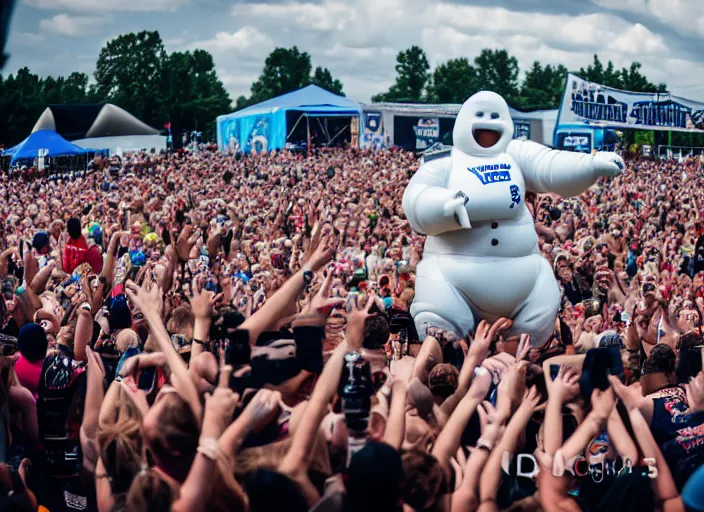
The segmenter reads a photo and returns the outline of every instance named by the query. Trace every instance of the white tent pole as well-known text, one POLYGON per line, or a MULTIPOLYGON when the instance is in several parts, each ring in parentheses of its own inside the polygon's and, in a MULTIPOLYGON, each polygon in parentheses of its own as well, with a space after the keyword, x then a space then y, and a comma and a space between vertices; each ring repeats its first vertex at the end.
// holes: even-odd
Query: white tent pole
POLYGON ((306 114, 307 130, 307 150, 310 151, 311 140, 310 129, 310 125, 309 118, 306 114))
POLYGON ((300 122, 303 117, 306 117, 307 119, 307 114, 302 114, 297 120, 293 127, 288 134, 286 138, 286 140, 288 140, 300 122))
POLYGON ((340 129, 336 135, 329 140, 328 144, 330 144, 341 134, 347 129, 351 126, 347 125, 340 129))

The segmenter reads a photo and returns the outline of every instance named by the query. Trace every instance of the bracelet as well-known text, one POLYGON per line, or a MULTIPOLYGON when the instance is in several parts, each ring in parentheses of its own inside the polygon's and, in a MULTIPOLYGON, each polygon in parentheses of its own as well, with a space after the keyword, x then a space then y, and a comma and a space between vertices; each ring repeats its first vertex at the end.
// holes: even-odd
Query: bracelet
POLYGON ((485 450, 490 453, 493 449, 493 444, 486 440, 481 438, 477 441, 476 448, 480 449, 485 450))
POLYGON ((634 354, 638 354, 640 351, 640 349, 628 349, 627 347, 626 351, 627 353, 634 354))
POLYGON ((197 344, 204 346, 208 344, 208 342, 204 341, 195 338, 194 337, 192 341, 197 344))
POLYGON ((199 445, 197 449, 197 452, 202 454, 209 459, 213 461, 217 461, 221 455, 218 444, 218 440, 214 438, 203 438, 199 440, 199 445))

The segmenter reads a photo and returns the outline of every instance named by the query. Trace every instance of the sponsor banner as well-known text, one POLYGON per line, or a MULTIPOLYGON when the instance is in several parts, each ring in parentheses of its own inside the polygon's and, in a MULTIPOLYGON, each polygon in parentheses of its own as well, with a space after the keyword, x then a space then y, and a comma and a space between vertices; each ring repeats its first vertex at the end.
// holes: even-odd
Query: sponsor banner
POLYGON ((245 153, 260 153, 267 152, 269 143, 270 124, 271 116, 267 114, 252 118, 245 118, 241 120, 243 140, 246 138, 246 143, 244 149, 245 153))
POLYGON ((530 122, 526 121, 518 121, 514 120, 514 134, 513 138, 516 139, 530 140, 531 129, 530 122))
POLYGON ((704 132, 704 104, 670 95, 669 93, 637 93, 618 90, 584 80, 573 74, 569 74, 566 87, 561 104, 558 125, 573 124, 586 124, 592 126, 615 128, 628 128, 652 130, 696 131, 704 132))
POLYGON ((414 129, 416 137, 416 150, 424 150, 430 147, 439 140, 440 130, 439 118, 422 118, 418 120, 418 125, 414 129))
POLYGON ((364 124, 361 145, 363 149, 370 149, 377 150, 385 147, 385 137, 382 114, 378 112, 364 112, 364 124))

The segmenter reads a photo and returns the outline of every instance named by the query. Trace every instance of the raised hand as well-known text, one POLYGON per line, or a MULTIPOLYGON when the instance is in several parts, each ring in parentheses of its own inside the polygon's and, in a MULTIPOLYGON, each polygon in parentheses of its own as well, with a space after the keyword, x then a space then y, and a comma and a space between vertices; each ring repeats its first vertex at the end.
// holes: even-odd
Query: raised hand
POLYGON ((355 305, 352 310, 347 319, 347 339, 350 350, 359 350, 361 349, 364 336, 364 326, 368 317, 375 316, 369 312, 374 304, 374 296, 370 296, 367 302, 364 306, 355 305))
POLYGON ((235 392, 230 389, 229 384, 233 369, 230 365, 223 367, 220 373, 219 383, 212 395, 205 395, 205 411, 201 435, 203 437, 218 439, 232 419, 239 397, 235 392))
POLYGON ((334 307, 344 304, 345 300, 341 298, 332 298, 329 296, 334 277, 332 269, 330 267, 320 289, 310 302, 306 310, 306 313, 318 313, 327 316, 334 307))
POLYGON ((591 414, 598 420, 603 423, 605 423, 612 411, 615 405, 615 395, 613 389, 610 388, 603 391, 595 388, 591 396, 592 409, 591 414))
POLYGON ((512 325, 512 321, 506 318, 499 318, 493 325, 484 320, 480 322, 475 332, 474 338, 470 344, 468 358, 476 358, 476 364, 480 364, 486 358, 492 341, 496 335, 509 329, 512 325))
POLYGON ((146 317, 150 314, 154 314, 160 318, 163 305, 163 293, 159 285, 153 284, 151 280, 147 279, 144 285, 140 287, 134 282, 130 280, 125 285, 125 291, 132 304, 146 317))
POLYGON ((580 375, 573 367, 561 366, 557 376, 550 386, 548 391, 551 396, 554 396, 562 402, 568 402, 574 399, 580 392, 579 381, 580 375))
POLYGON ((697 376, 693 377, 685 386, 688 401, 690 408, 693 412, 699 412, 704 411, 704 372, 699 372, 697 376))

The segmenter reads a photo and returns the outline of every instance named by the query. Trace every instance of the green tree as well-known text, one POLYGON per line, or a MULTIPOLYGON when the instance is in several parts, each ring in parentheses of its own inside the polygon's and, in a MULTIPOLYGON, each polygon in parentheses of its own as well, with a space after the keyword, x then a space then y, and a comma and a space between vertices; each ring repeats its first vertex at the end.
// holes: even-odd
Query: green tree
POLYGON ((97 90, 100 97, 125 109, 149 125, 160 126, 164 119, 162 89, 164 68, 169 59, 158 31, 143 31, 138 33, 123 34, 112 40, 100 51, 94 75, 97 83, 97 90))
POLYGON ((326 68, 318 66, 315 70, 311 79, 311 83, 320 87, 328 91, 341 96, 345 96, 343 89, 343 85, 340 80, 334 79, 330 71, 326 68))
POLYGON ((209 52, 202 50, 196 50, 192 52, 175 52, 169 55, 167 64, 164 69, 164 103, 168 120, 171 124, 172 133, 180 133, 181 129, 202 131, 208 140, 214 137, 214 130, 213 119, 219 115, 230 110, 231 104, 229 96, 216 74, 213 58, 209 52))
POLYGON ((9 147, 21 141, 30 134, 32 128, 47 105, 44 101, 43 95, 44 87, 43 80, 37 75, 25 67, 18 70, 15 75, 11 75, 0 81, 0 124, 0 140, 9 147))
POLYGON ((478 79, 477 70, 470 64, 468 58, 464 58, 451 59, 444 63, 438 65, 432 74, 432 78, 428 87, 428 101, 435 103, 462 103, 469 97, 481 89, 481 85, 478 79))
POLYGON ((525 110, 536 110, 557 108, 561 100, 566 78, 568 71, 564 66, 560 65, 556 67, 549 65, 544 67, 536 60, 532 66, 526 73, 521 88, 520 96, 515 102, 515 107, 525 110))
POLYGON ((89 77, 85 73, 73 72, 64 80, 61 95, 61 102, 70 104, 73 103, 83 103, 89 101, 88 95, 89 91, 88 85, 89 77))
POLYGON ((648 80, 640 71, 642 65, 638 62, 633 62, 630 66, 630 68, 622 68, 619 74, 621 89, 636 92, 659 92, 659 87, 664 87, 664 83, 657 86, 648 81, 648 80))
POLYGON ((374 96, 371 100, 376 101, 415 102, 424 102, 426 99, 426 90, 430 77, 429 71, 430 67, 426 54, 419 46, 413 46, 410 48, 400 52, 397 56, 397 63, 395 69, 397 73, 396 81, 390 88, 388 92, 374 96))
POLYGON ((482 89, 492 91, 504 97, 509 103, 513 103, 514 99, 518 96, 519 90, 518 78, 519 68, 517 59, 509 54, 506 50, 499 50, 483 49, 475 59, 475 65, 477 69, 477 77, 482 89))
POLYGON ((252 84, 250 102, 257 103, 293 91, 310 84, 310 77, 312 68, 310 55, 306 52, 301 52, 295 45, 292 49, 276 48, 266 59, 262 73, 258 80, 252 84))

